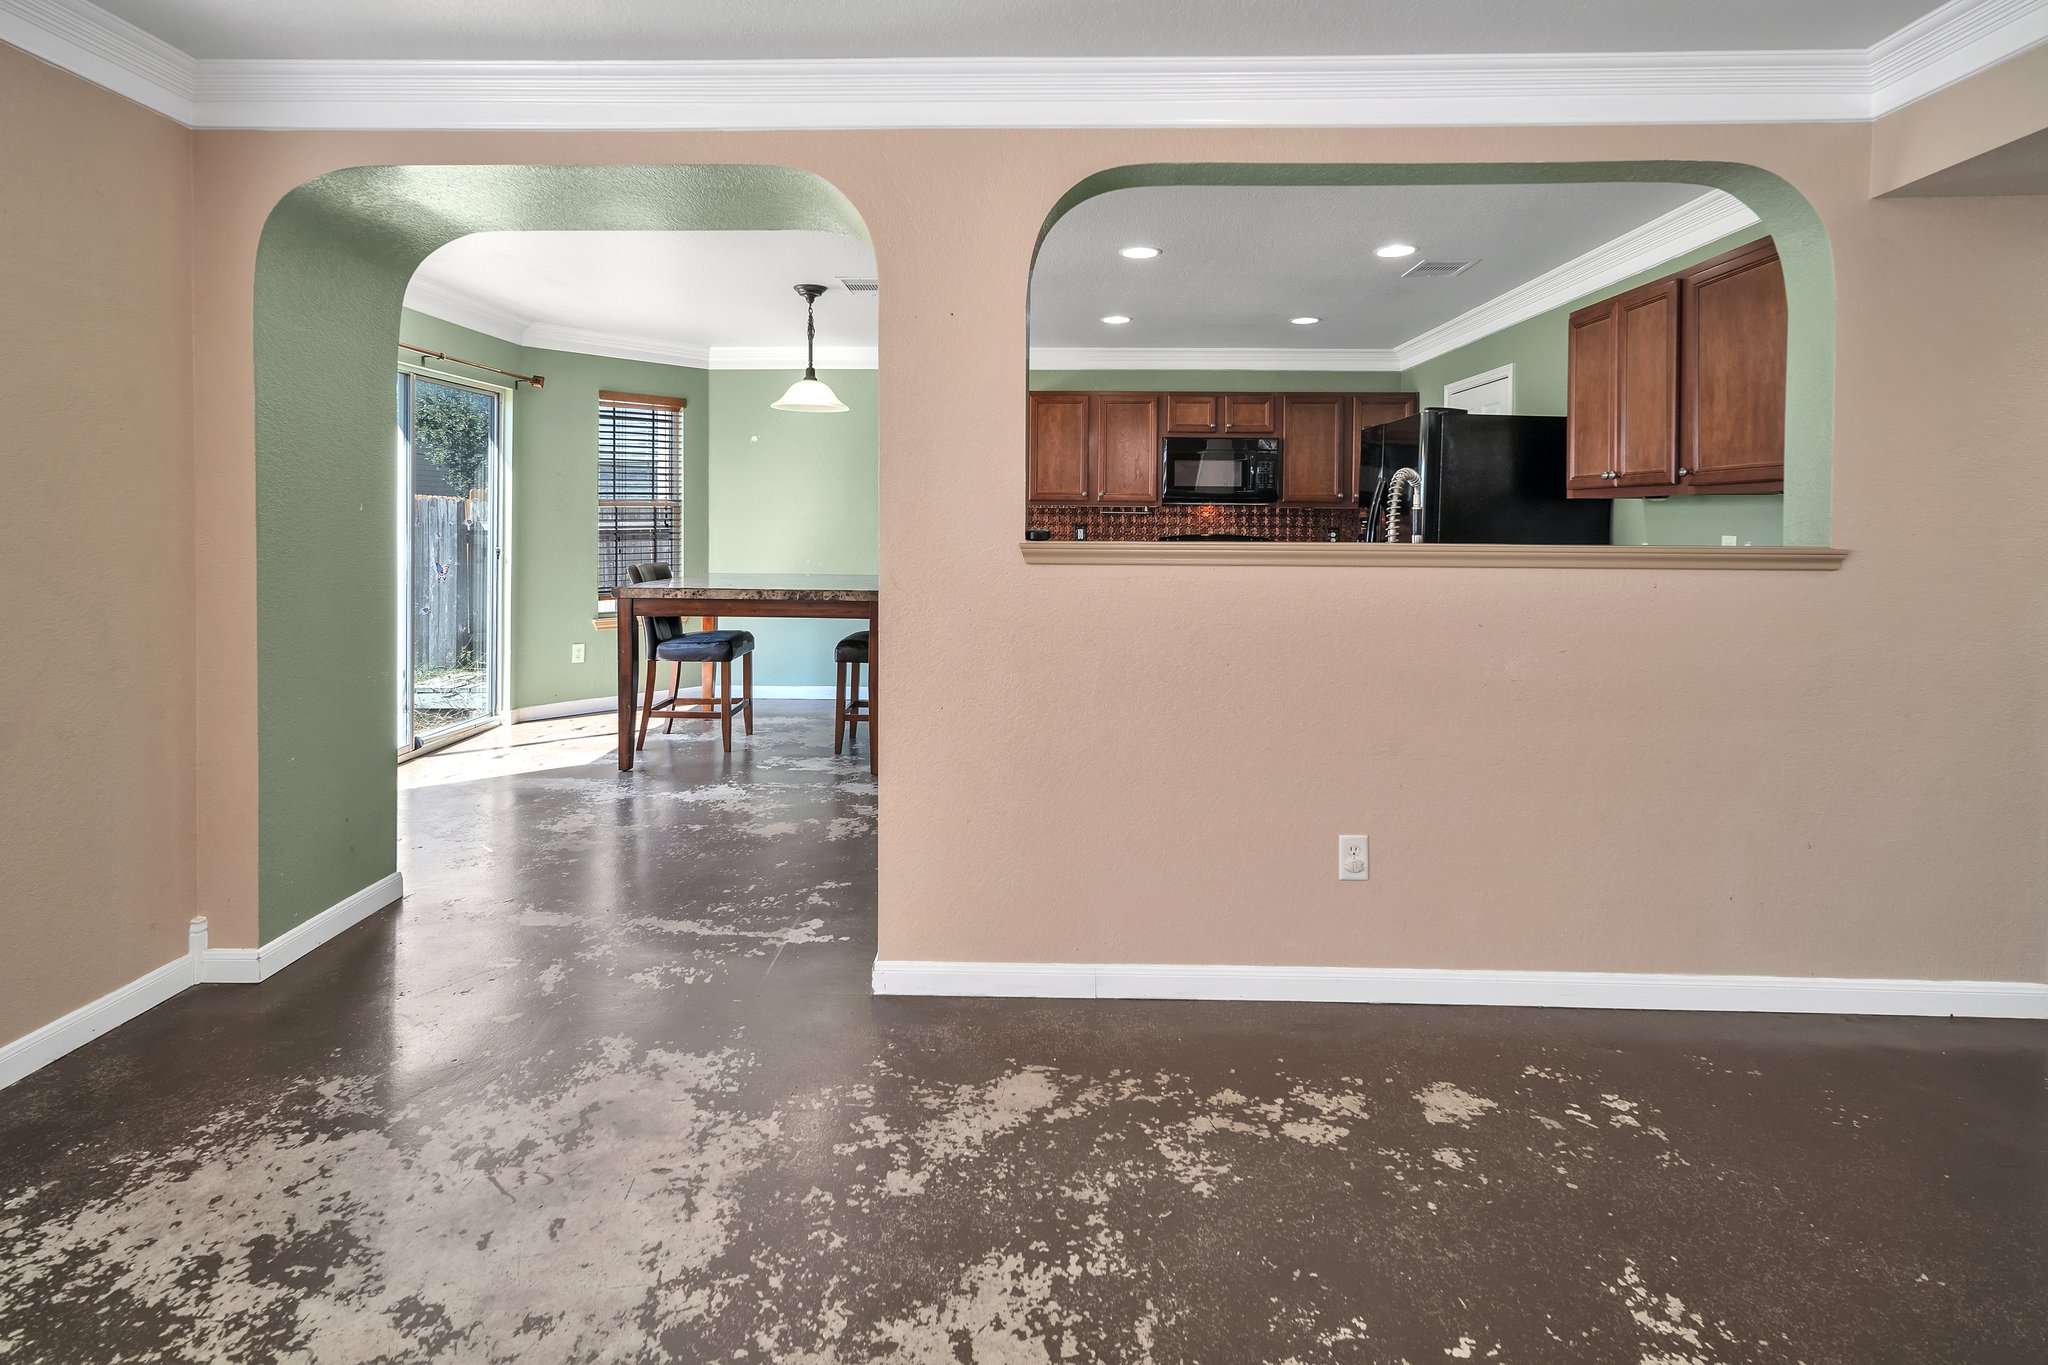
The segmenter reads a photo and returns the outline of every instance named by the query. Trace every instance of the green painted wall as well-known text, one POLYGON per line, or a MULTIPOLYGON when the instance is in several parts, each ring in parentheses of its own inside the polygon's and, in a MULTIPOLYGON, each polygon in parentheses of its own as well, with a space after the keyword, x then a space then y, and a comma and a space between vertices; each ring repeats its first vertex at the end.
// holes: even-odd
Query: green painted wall
MULTIPOLYGON (((507 544, 509 704, 515 708, 603 696, 615 686, 615 636, 595 629, 597 394, 609 390, 684 398, 684 528, 681 572, 702 572, 708 561, 709 373, 700 369, 525 347, 411 310, 403 311, 400 340, 546 379, 542 388, 519 386, 512 400, 508 473, 511 519, 507 544), (571 663, 572 646, 585 644, 585 663, 571 663)), ((400 351, 400 361, 456 377, 496 381, 501 378, 400 351)))
POLYGON ((542 390, 522 390, 514 443, 511 675, 515 708, 605 696, 616 689, 616 635, 593 627, 598 603, 596 576, 597 395, 602 389, 684 398, 684 508, 682 572, 703 572, 706 560, 710 374, 698 369, 530 348, 524 362, 547 380, 542 390), (585 644, 585 663, 571 663, 571 646, 585 644))
MULTIPOLYGON (((393 364, 407 283, 422 259, 449 241, 481 231, 811 229, 868 239, 858 214, 842 193, 812 174, 781 167, 743 165, 573 166, 361 166, 324 175, 284 196, 266 222, 257 254, 253 306, 256 545, 259 937, 265 943, 392 872, 396 863, 396 792, 391 707, 396 669, 397 562, 393 364)), ((578 696, 604 692, 577 681, 578 696)))
POLYGON ((1389 392, 1406 388, 1401 374, 1389 372, 1193 370, 1031 370, 1027 381, 1031 391, 1287 392, 1316 393, 1389 392))
MULTIPOLYGON (((785 413, 770 407, 796 376, 785 371, 720 371, 710 374, 709 567, 712 572, 873 574, 879 570, 877 372, 833 370, 819 373, 850 410, 843 414, 785 413)), ((750 619, 731 623, 756 633, 755 680, 758 685, 830 686, 835 678, 831 650, 838 639, 865 623, 840 620, 750 619)))
MULTIPOLYGON (((1515 410, 1521 414, 1565 416, 1569 313, 1771 233, 1770 224, 1763 222, 1651 269, 1429 360, 1405 372, 1402 387, 1416 390, 1425 406, 1443 405, 1444 385, 1509 364, 1515 366, 1515 410)), ((1724 535, 1735 535, 1742 544, 1771 545, 1784 543, 1784 496, 1726 496, 1615 500, 1610 538, 1617 544, 1718 545, 1724 535)))

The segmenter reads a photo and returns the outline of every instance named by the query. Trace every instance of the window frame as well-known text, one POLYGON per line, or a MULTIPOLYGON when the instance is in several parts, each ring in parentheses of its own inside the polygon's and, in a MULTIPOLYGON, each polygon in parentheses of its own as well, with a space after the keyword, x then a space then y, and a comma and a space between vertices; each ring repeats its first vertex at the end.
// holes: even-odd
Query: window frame
POLYGON ((674 520, 674 555, 679 573, 683 543, 685 414, 688 400, 678 396, 641 394, 600 389, 597 398, 600 439, 598 445, 600 475, 596 503, 598 514, 598 570, 600 581, 597 596, 600 612, 615 611, 615 587, 604 586, 603 580, 607 562, 605 547, 605 514, 608 509, 672 509, 674 520), (672 413, 673 437, 669 483, 675 494, 672 498, 631 499, 605 498, 602 477, 604 448, 602 434, 605 407, 635 407, 665 410, 672 413))

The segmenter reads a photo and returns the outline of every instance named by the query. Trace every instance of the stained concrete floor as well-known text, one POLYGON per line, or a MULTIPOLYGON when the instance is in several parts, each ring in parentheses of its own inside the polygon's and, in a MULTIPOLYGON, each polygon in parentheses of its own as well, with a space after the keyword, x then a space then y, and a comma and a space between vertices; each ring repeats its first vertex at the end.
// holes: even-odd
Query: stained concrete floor
POLYGON ((637 774, 616 774, 603 721, 556 722, 403 769, 404 902, 263 985, 199 987, 0 1095, 0 1358, 23 1361, 1064 1362, 1545 1362, 1698 1365, 2048 1361, 2048 1026, 2012 1023, 1338 1006, 872 999, 875 789, 861 758, 834 759, 819 705, 773 705, 728 761, 703 732, 655 741, 637 774))

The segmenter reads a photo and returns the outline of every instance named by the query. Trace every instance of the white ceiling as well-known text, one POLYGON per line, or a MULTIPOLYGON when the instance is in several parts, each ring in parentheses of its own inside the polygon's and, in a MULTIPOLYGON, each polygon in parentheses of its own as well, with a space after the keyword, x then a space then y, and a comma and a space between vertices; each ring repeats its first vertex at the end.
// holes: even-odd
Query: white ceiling
POLYGON ((527 344, 704 364, 717 352, 769 351, 769 355, 726 355, 727 363, 785 363, 804 343, 805 309, 793 286, 803 282, 829 285, 816 307, 821 363, 858 363, 876 347, 877 296, 847 293, 838 279, 876 276, 873 248, 849 237, 810 231, 600 232, 503 232, 468 235, 441 248, 420 265, 407 292, 407 306, 527 344))
POLYGON ((577 0, 352 0, 345 4, 281 3, 277 0, 100 0, 103 7, 194 56, 204 58, 449 59, 496 60, 1130 56, 1352 56, 1373 54, 1694 52, 1865 48, 1937 7, 1936 0, 1406 0, 872 0, 577 0))
POLYGON ((1706 194, 1702 187, 1661 182, 1550 185, 1351 187, 1159 187, 1117 191, 1085 201, 1060 219, 1048 233, 1031 276, 1031 347, 1391 350, 1706 194), (1448 278, 1404 278, 1403 271, 1423 260, 1477 260, 1472 269, 1448 278), (1374 248, 1397 240, 1419 248, 1406 260, 1377 259, 1374 248), (1156 245, 1163 253, 1150 261, 1129 261, 1117 254, 1126 245, 1156 245), (1118 314, 1134 319, 1125 326, 1105 325, 1100 317, 1118 314), (1296 315, 1319 316, 1316 326, 1291 325, 1296 315))

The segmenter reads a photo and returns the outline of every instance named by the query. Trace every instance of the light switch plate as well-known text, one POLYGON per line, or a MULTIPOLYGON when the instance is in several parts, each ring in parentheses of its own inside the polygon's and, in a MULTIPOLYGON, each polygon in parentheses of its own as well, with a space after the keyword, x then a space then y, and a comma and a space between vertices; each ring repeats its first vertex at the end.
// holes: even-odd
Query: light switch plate
POLYGON ((1348 835, 1339 837, 1338 880, 1355 880, 1362 881, 1368 879, 1368 841, 1365 835, 1348 835))

